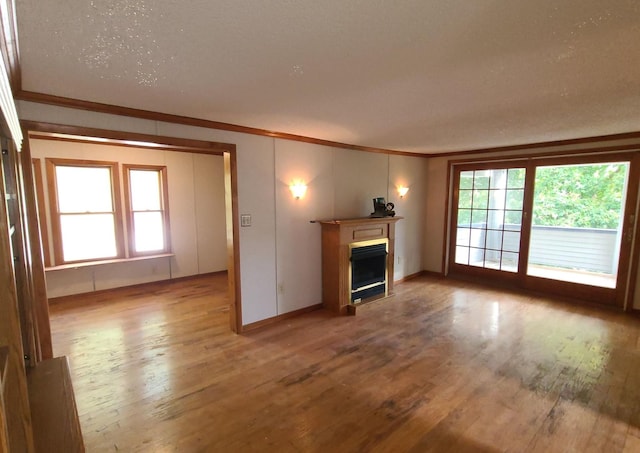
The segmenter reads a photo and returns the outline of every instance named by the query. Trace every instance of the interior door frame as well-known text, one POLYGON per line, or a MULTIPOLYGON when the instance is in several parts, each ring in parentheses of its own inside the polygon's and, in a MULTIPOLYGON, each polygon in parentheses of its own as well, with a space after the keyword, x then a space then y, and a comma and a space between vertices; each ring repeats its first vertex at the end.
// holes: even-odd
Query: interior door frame
POLYGON ((448 274, 476 280, 489 280, 503 286, 514 287, 607 305, 611 305, 627 311, 632 308, 637 283, 635 277, 637 273, 640 248, 637 215, 640 185, 640 146, 629 150, 625 149, 606 152, 596 152, 551 153, 535 155, 484 158, 476 160, 448 161, 449 178, 452 182, 449 188, 449 196, 451 212, 447 227, 448 231, 447 254, 448 274), (562 165, 613 162, 630 162, 622 228, 622 240, 630 244, 626 248, 623 241, 620 249, 616 288, 612 289, 542 278, 527 275, 526 271, 528 262, 534 191, 535 187, 535 168, 547 165, 562 165), (491 269, 455 264, 456 227, 459 175, 461 171, 473 169, 508 168, 526 168, 525 190, 523 204, 523 213, 518 273, 512 273, 491 269))
MULTIPOLYGON (((237 168, 236 145, 225 143, 153 135, 57 124, 31 121, 22 121, 21 125, 23 129, 25 140, 23 147, 28 149, 30 136, 37 135, 54 137, 61 135, 72 137, 75 141, 96 143, 95 138, 102 144, 118 146, 150 147, 157 150, 219 155, 224 158, 225 178, 225 201, 227 225, 227 267, 229 291, 230 313, 229 321, 231 330, 236 333, 242 333, 242 306, 240 282, 240 264, 239 241, 237 168)), ((44 302, 40 302, 35 307, 36 315, 46 319, 46 324, 49 325, 48 308, 48 300, 44 297, 44 302)))

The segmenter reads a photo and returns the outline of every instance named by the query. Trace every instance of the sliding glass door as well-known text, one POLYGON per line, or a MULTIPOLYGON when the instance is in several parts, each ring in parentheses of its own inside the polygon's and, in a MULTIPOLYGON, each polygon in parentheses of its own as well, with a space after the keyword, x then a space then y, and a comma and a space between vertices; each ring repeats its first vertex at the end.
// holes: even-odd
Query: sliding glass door
POLYGON ((453 205, 449 265, 449 272, 513 283, 522 286, 609 304, 621 304, 627 279, 620 279, 621 269, 626 272, 630 259, 630 247, 625 247, 625 239, 631 238, 637 192, 637 183, 629 190, 631 167, 635 152, 620 155, 561 158, 534 158, 495 165, 490 163, 453 165, 453 205))
POLYGON ((533 212, 529 247, 527 275, 610 288, 615 288, 618 269, 629 167, 629 162, 609 162, 601 163, 536 167, 533 212))
POLYGON ((459 183, 455 256, 455 263, 464 265, 501 270, 507 272, 517 272, 519 257, 525 175, 526 170, 522 168, 497 168, 490 169, 463 171, 459 174, 459 183))

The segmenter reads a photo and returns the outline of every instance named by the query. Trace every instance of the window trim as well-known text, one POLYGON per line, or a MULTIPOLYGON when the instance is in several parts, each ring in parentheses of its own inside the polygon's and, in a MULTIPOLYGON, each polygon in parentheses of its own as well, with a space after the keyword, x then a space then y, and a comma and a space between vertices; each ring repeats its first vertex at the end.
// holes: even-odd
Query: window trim
POLYGON ((169 208, 169 198, 167 178, 167 166, 139 164, 122 164, 123 179, 124 201, 125 206, 128 246, 128 256, 133 257, 140 257, 171 253, 172 248, 171 243, 171 234, 169 208), (163 221, 164 249, 144 252, 137 252, 135 248, 134 213, 131 207, 131 199, 130 174, 130 170, 140 170, 155 171, 159 173, 160 179, 160 189, 162 216, 163 221))
POLYGON ((43 180, 41 162, 41 158, 32 158, 32 167, 33 171, 38 217, 38 222, 40 230, 41 244, 43 251, 43 258, 46 268, 52 264, 52 259, 50 250, 48 222, 46 211, 44 187, 43 180))
POLYGON ((125 257, 123 239, 123 227, 119 177, 118 162, 59 158, 45 158, 47 177, 49 200, 49 207, 53 238, 54 264, 56 266, 75 263, 92 262, 98 262, 106 260, 121 259, 125 257), (111 176, 111 187, 114 221, 114 230, 116 245, 116 257, 94 258, 83 260, 64 260, 63 247, 62 248, 61 215, 59 209, 57 180, 55 170, 57 166, 83 167, 94 168, 109 168, 111 176))

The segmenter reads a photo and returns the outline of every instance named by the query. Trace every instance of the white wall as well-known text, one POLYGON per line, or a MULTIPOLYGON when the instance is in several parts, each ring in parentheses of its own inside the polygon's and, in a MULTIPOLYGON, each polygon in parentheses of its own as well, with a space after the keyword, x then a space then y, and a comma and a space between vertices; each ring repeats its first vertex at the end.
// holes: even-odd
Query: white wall
MULTIPOLYGON (((169 194, 169 208, 173 257, 94 266, 86 268, 47 271, 47 284, 49 297, 55 297, 117 287, 225 270, 226 266, 226 235, 224 211, 224 165, 222 156, 182 153, 138 148, 34 139, 30 141, 32 157, 41 159, 41 172, 45 182, 44 158, 50 157, 112 161, 131 164, 166 165, 169 194)), ((48 198, 45 183, 45 213, 49 213, 48 198)), ((51 220, 48 218, 49 237, 51 237, 51 220)))
POLYGON ((236 145, 238 169, 238 214, 251 214, 253 226, 241 228, 238 240, 240 249, 240 286, 242 297, 243 325, 321 303, 321 272, 320 225, 309 222, 318 219, 366 217, 373 211, 372 198, 382 196, 395 203, 397 215, 405 217, 397 224, 396 251, 400 261, 394 276, 398 279, 421 271, 425 217, 424 213, 427 164, 427 159, 331 148, 305 143, 169 123, 131 119, 114 115, 102 114, 21 101, 18 105, 20 119, 166 136, 232 143, 236 145), (293 179, 304 179, 309 187, 304 199, 294 200, 287 187, 293 179), (410 185, 410 191, 404 200, 400 200, 395 188, 400 184, 410 185))
POLYGON ((423 271, 425 258, 423 254, 424 243, 430 239, 425 232, 425 225, 428 201, 426 189, 429 176, 427 175, 428 161, 424 159, 407 158, 395 155, 390 155, 389 160, 388 199, 394 202, 397 215, 404 216, 404 219, 396 223, 396 233, 394 279, 399 279, 423 271), (399 187, 408 187, 410 191, 401 199, 397 191, 399 187))

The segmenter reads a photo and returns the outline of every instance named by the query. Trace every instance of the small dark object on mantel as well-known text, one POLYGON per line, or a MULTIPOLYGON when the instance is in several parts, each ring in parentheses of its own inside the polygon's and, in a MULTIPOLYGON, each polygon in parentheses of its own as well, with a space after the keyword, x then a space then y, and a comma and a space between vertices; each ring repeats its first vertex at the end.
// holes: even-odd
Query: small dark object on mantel
POLYGON ((396 212, 394 210, 395 206, 392 202, 387 203, 384 197, 373 198, 374 213, 369 214, 371 218, 394 217, 396 212))

